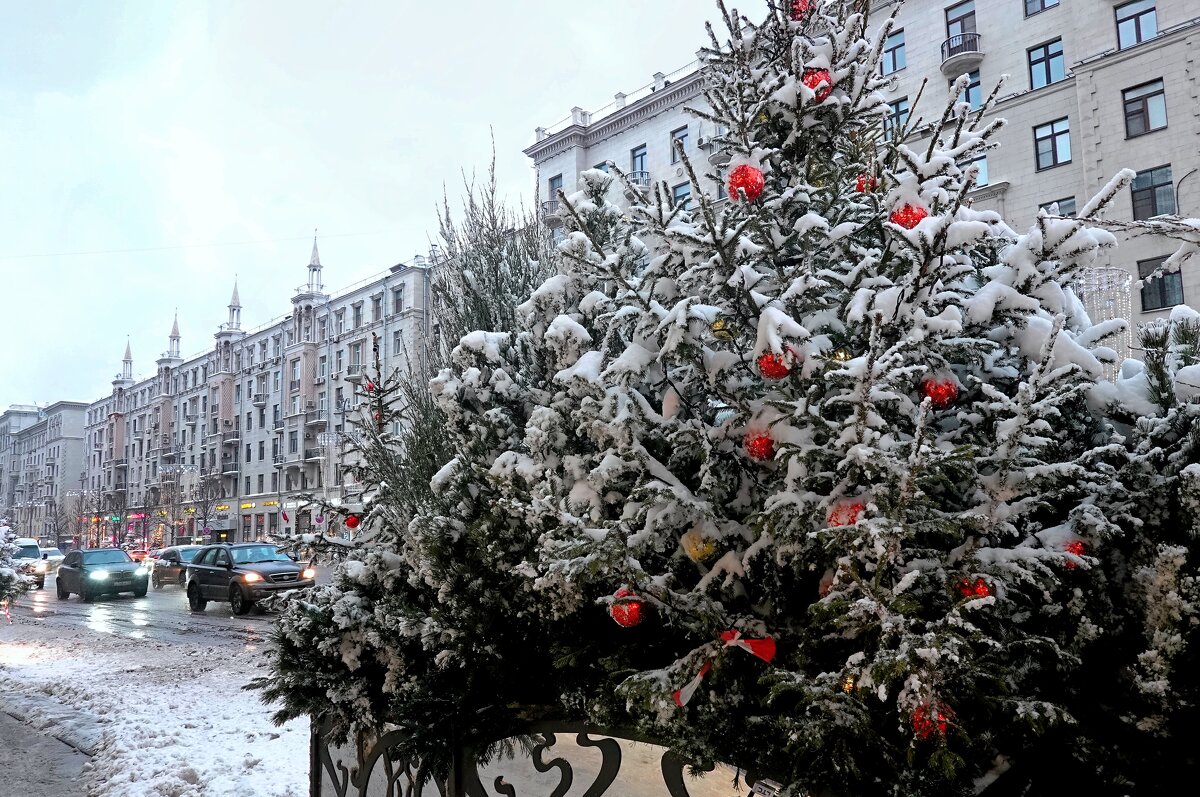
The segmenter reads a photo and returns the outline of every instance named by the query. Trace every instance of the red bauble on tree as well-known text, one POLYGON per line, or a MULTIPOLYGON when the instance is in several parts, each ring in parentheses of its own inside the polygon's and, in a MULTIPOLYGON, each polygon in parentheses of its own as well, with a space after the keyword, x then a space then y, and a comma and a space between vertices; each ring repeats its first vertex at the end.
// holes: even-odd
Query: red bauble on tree
POLYGON ((353 530, 359 526, 361 522, 359 515, 350 515, 345 518, 344 525, 348 528, 353 530))
POLYGON ((936 409, 944 409, 950 406, 958 399, 959 389, 957 382, 953 376, 947 374, 927 377, 920 383, 920 391, 922 396, 930 399, 931 405, 936 409))
POLYGON ((790 373, 790 368, 782 355, 778 355, 771 352, 765 352, 758 357, 756 361, 760 374, 767 379, 778 380, 787 377, 790 373))
POLYGON ((953 713, 948 706, 936 701, 919 705, 912 714, 911 721, 914 734, 919 740, 927 740, 935 735, 942 738, 946 736, 953 717, 953 713))
POLYGON ((802 20, 806 16, 810 9, 810 4, 809 0, 791 0, 791 18, 796 21, 802 20))
POLYGON ((992 592, 991 588, 987 581, 981 577, 976 577, 973 581, 968 578, 962 579, 959 583, 959 591, 962 596, 966 598, 983 598, 991 596, 992 592))
POLYGON ((365 385, 365 390, 368 392, 373 392, 375 388, 374 382, 367 381, 365 385))
POLYGON ((830 510, 827 520, 828 527, 841 527, 855 524, 866 507, 863 501, 857 499, 841 500, 830 510))
MULTIPOLYGON (((1064 552, 1079 556, 1083 556, 1086 552, 1086 547, 1082 540, 1076 539, 1065 545, 1064 552)), ((1067 569, 1075 569, 1077 566, 1075 562, 1067 560, 1065 564, 1067 569)))
POLYGON ((928 212, 922 207, 910 204, 905 204, 904 206, 895 211, 889 216, 889 220, 893 223, 906 229, 912 229, 922 220, 929 216, 928 212))
POLYGON ((866 173, 857 175, 855 188, 858 193, 871 193, 876 189, 877 185, 876 178, 872 175, 866 173))
POLYGON ((746 200, 751 201, 758 199, 762 195, 765 185, 765 180, 762 172, 755 167, 748 164, 743 164, 734 168, 731 172, 728 179, 728 195, 737 201, 743 193, 746 200))
POLYGON ((632 590, 623 587, 615 593, 616 602, 610 605, 609 613, 613 620, 623 627, 633 627, 639 625, 643 618, 643 604, 632 590))
POLYGON ((760 430, 751 430, 746 433, 744 440, 744 448, 748 456, 757 461, 773 460, 775 452, 774 442, 770 435, 760 430))
POLYGON ((828 97, 832 90, 832 77, 829 71, 824 69, 811 68, 805 70, 802 76, 802 81, 804 85, 815 92, 815 98, 816 102, 822 102, 828 97))

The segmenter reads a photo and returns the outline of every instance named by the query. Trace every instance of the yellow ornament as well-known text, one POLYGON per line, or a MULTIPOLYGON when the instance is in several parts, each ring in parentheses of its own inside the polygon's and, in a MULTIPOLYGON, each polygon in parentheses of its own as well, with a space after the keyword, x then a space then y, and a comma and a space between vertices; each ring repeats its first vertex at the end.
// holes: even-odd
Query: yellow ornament
POLYGON ((839 362, 845 362, 851 359, 850 352, 844 348, 838 348, 832 353, 831 358, 832 359, 839 362))
POLYGON ((719 318, 711 324, 711 330, 716 338, 722 340, 732 340, 733 337, 732 326, 726 319, 719 318))
POLYGON ((854 690, 856 682, 853 674, 847 674, 843 680, 841 685, 843 693, 850 694, 854 690))
POLYGON ((769 115, 764 111, 760 111, 756 118, 756 121, 761 124, 766 124, 769 120, 769 115))
POLYGON ((702 562, 712 556, 716 549, 716 545, 697 528, 693 528, 681 536, 680 541, 685 552, 690 559, 696 562, 702 562))

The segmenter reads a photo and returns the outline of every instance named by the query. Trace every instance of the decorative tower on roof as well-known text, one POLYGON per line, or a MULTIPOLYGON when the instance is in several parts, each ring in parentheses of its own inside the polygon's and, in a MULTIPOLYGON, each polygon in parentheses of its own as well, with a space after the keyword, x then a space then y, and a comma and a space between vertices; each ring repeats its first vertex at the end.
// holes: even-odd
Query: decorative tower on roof
POLYGON ((180 350, 180 334, 179 330, 177 312, 176 312, 169 338, 169 348, 167 353, 168 357, 177 358, 181 357, 180 350))
POLYGON ((132 380, 132 366, 133 360, 131 352, 131 344, 127 337, 127 344, 123 359, 122 376, 120 377, 124 380, 132 380))
POLYGON ((309 292, 319 293, 324 289, 321 280, 321 274, 322 266, 320 262, 316 236, 314 233, 314 238, 312 251, 308 268, 308 286, 309 292))
POLYGON ((180 337, 176 312, 169 338, 168 350, 157 360, 159 385, 159 391, 161 396, 168 399, 172 394, 173 382, 171 376, 172 368, 178 366, 182 361, 180 353, 180 337))
POLYGON ((240 330, 240 316, 242 307, 240 301, 237 283, 236 278, 230 303, 228 306, 229 312, 229 317, 226 325, 226 329, 231 330, 240 330))

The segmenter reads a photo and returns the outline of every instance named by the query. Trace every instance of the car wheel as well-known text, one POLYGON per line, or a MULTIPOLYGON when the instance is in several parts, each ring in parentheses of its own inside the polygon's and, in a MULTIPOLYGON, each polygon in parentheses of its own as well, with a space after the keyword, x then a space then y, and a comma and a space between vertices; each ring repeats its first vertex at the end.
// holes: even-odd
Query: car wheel
POLYGON ((92 602, 95 596, 84 581, 81 585, 79 594, 82 601, 87 602, 92 602))
POLYGON ((151 579, 154 590, 160 590, 164 587, 157 573, 153 574, 151 579))
POLYGON ((230 603, 232 611, 236 615, 244 615, 249 612, 253 604, 244 594, 240 587, 236 585, 231 585, 230 590, 230 603))
POLYGON ((189 608, 193 611, 197 612, 204 611, 207 605, 207 600, 202 597, 198 586, 194 581, 188 588, 187 593, 189 608))
POLYGON ((144 598, 147 593, 147 587, 144 585, 134 589, 133 594, 135 598, 144 598))
POLYGON ((44 578, 41 578, 36 581, 36 588, 40 590, 44 588, 44 578))
POLYGON ((69 598, 70 594, 64 587, 61 577, 60 579, 56 579, 56 593, 58 599, 63 600, 69 598))
POLYGON ((186 579, 185 572, 181 571, 178 578, 178 583, 181 588, 185 587, 186 579))

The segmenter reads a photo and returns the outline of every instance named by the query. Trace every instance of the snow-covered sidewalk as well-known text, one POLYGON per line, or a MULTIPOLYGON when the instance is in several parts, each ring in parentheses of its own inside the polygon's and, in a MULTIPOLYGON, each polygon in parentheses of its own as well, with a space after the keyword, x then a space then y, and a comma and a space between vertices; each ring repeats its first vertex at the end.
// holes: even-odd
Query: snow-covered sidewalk
POLYGON ((241 687, 263 670, 262 650, 133 639, 81 629, 68 638, 56 629, 18 620, 14 625, 0 625, 0 707, 46 734, 60 738, 93 757, 81 776, 87 797, 302 797, 307 794, 308 722, 297 721, 277 729, 270 721, 271 708, 260 704, 257 692, 246 692, 241 687))

